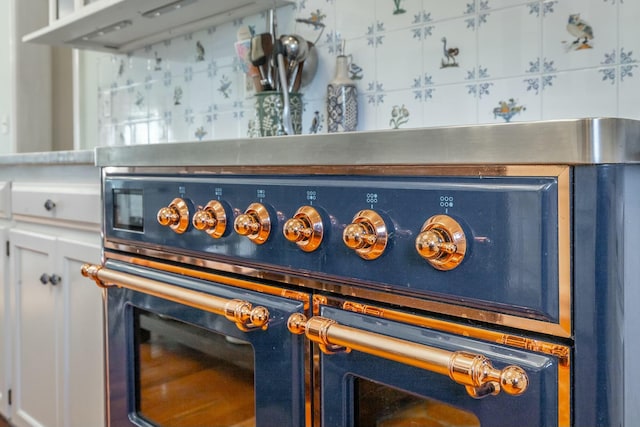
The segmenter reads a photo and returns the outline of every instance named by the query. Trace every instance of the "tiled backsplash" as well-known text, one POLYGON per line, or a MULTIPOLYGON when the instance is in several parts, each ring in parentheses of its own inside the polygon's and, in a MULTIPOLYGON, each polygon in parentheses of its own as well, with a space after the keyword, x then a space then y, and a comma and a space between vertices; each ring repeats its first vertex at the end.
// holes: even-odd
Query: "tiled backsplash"
MULTIPOLYGON (((606 116, 640 119, 640 2, 636 0, 554 0, 548 1, 484 0, 297 0, 295 4, 278 9, 279 34, 296 33, 311 41, 318 39, 319 65, 315 79, 302 90, 304 102, 303 133, 326 132, 326 86, 333 76, 336 56, 343 50, 352 58, 350 73, 357 85, 359 97, 359 130, 366 130, 606 116)), ((98 121, 101 145, 114 145, 247 137, 254 117, 254 101, 234 49, 238 29, 244 26, 257 33, 266 31, 266 13, 162 42, 125 56, 105 54, 98 56, 98 121)))

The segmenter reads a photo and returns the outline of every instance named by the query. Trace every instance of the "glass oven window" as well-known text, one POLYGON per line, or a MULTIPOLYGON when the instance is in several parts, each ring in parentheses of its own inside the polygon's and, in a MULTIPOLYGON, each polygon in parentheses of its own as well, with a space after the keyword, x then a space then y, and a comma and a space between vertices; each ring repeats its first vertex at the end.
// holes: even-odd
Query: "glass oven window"
POLYGON ((416 396, 382 384, 361 378, 354 378, 355 402, 355 426, 364 427, 480 427, 480 422, 474 414, 461 409, 432 399, 416 396))
POLYGON ((136 402, 138 415, 157 426, 169 427, 210 426, 223 426, 246 427, 255 426, 254 377, 254 348, 247 342, 213 332, 182 322, 137 309, 136 314, 136 402))

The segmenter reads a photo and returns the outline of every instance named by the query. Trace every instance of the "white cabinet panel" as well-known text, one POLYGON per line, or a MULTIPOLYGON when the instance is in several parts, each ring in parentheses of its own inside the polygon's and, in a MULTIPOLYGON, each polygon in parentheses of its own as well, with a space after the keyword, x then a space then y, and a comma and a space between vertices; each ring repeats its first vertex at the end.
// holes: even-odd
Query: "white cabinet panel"
POLYGON ((80 266, 85 262, 100 263, 100 242, 98 233, 80 232, 65 235, 29 230, 16 227, 10 231, 11 253, 11 276, 13 309, 14 351, 11 420, 16 427, 99 427, 104 425, 104 390, 102 310, 102 296, 99 288, 88 283, 81 275, 80 266))
POLYGON ((10 322, 10 288, 8 260, 4 246, 8 238, 9 224, 0 224, 0 240, 2 253, 0 255, 0 414, 6 418, 9 417, 8 391, 11 377, 11 341, 13 334, 13 329, 10 322))
POLYGON ((12 422, 16 427, 41 426, 59 426, 56 396, 59 395, 57 382, 60 366, 57 347, 61 337, 60 320, 59 316, 60 288, 49 283, 47 277, 53 273, 54 266, 53 257, 56 239, 52 237, 11 230, 10 235, 12 259, 12 281, 14 285, 14 319, 13 326, 15 331, 14 350, 14 378, 12 402, 12 422))
POLYGON ((0 218, 9 218, 11 215, 11 181, 0 181, 0 218))
POLYGON ((97 234, 94 242, 81 242, 59 239, 57 247, 57 253, 62 279, 64 299, 64 322, 65 336, 63 353, 65 362, 62 400, 64 417, 62 425, 70 427, 103 426, 105 417, 104 405, 103 330, 102 290, 81 275, 80 270, 83 263, 100 263, 100 246, 97 234))

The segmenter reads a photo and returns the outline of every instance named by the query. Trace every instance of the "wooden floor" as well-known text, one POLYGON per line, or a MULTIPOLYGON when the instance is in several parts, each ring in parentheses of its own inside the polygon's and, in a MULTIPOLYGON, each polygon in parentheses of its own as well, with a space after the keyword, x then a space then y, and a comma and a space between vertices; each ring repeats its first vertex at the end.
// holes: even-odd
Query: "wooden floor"
POLYGON ((0 427, 10 427, 10 425, 1 415, 0 418, 0 427))
POLYGON ((220 426, 247 427, 255 425, 254 408, 253 372, 228 362, 208 357, 204 354, 189 347, 172 343, 160 343, 156 338, 140 346, 140 356, 142 366, 140 380, 141 396, 140 411, 143 416, 165 427, 179 426, 181 427, 220 426))

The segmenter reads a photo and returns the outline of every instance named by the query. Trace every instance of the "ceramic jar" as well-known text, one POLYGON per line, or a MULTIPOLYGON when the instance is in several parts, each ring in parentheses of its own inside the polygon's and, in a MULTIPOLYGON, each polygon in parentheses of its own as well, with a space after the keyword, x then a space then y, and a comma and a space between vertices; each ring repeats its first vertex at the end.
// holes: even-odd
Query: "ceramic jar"
POLYGON ((358 110, 357 89, 355 84, 348 76, 349 58, 344 55, 339 55, 336 60, 336 71, 334 79, 328 84, 327 91, 327 102, 328 132, 342 132, 355 131, 358 123, 358 110))

